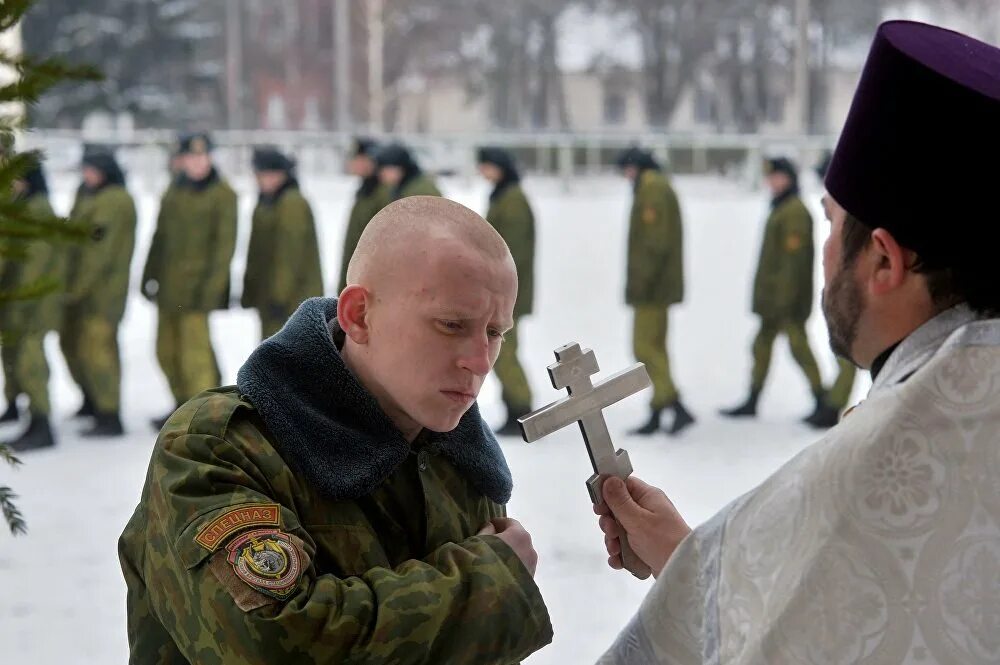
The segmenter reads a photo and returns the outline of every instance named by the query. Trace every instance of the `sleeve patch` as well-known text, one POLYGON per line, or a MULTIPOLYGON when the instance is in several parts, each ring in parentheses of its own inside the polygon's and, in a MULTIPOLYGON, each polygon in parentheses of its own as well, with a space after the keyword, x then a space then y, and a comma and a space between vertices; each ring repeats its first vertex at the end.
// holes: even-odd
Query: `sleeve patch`
POLYGON ((647 206, 643 209, 642 216, 642 221, 646 224, 652 224, 657 221, 658 216, 657 212, 655 208, 647 206))
POLYGON ((260 529, 245 533, 234 539, 226 546, 227 560, 237 577, 254 590, 264 595, 283 601, 294 592, 303 569, 303 563, 298 547, 294 544, 289 535, 275 529, 260 529))
POLYGON ((266 526, 279 526, 279 517, 280 513, 278 504, 245 504, 227 511, 210 522, 199 531, 195 539, 200 545, 213 552, 217 550, 228 537, 246 528, 266 526))

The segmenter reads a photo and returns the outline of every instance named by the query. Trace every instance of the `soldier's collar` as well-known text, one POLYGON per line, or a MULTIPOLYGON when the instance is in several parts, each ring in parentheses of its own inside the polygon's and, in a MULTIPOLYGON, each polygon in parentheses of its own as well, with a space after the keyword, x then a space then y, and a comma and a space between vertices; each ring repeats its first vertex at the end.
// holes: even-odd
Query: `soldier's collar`
MULTIPOLYGON (((313 298, 304 302, 280 332, 261 343, 239 371, 237 384, 241 393, 252 403, 273 436, 271 442, 286 461, 306 476, 322 493, 335 500, 355 499, 370 494, 404 461, 411 448, 407 441, 344 363, 333 339, 341 332, 335 322, 337 299, 313 298)), ((500 447, 474 404, 451 432, 433 434, 433 450, 450 461, 482 494, 498 503, 507 503, 512 491, 512 477, 500 447)))

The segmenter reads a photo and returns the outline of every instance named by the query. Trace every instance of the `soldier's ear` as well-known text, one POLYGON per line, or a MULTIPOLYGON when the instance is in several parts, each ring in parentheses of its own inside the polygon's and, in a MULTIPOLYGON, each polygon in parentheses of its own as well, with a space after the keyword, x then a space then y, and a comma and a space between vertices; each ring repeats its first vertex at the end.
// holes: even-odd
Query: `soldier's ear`
POLYGON ((369 334, 368 311, 369 294, 365 288, 359 285, 349 285, 340 295, 337 305, 337 310, 338 323, 347 336, 356 344, 367 344, 369 334))

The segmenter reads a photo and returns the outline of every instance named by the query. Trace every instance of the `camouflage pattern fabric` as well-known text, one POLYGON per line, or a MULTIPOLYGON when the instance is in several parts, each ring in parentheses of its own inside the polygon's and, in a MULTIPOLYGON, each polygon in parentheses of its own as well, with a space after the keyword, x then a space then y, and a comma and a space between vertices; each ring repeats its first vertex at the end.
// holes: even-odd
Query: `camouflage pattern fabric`
POLYGON ((128 634, 132 665, 194 662, 204 665, 259 663, 430 663, 497 664, 517 662, 551 641, 552 634, 547 612, 533 580, 516 555, 498 537, 474 535, 487 520, 504 514, 504 508, 480 494, 445 458, 435 453, 433 436, 414 443, 412 454, 371 494, 348 500, 330 501, 284 462, 272 445, 258 412, 233 387, 204 392, 176 411, 156 440, 140 504, 119 540, 119 554, 128 589, 128 634))

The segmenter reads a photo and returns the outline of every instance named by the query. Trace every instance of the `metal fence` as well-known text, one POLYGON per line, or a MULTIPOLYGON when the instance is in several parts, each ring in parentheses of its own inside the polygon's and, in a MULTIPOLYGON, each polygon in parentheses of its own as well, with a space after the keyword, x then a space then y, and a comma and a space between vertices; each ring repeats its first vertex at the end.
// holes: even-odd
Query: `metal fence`
MULTIPOLYGON (((526 172, 560 176, 566 179, 612 171, 617 153, 636 144, 652 150, 674 173, 693 174, 716 173, 756 182, 762 158, 779 154, 792 157, 804 168, 812 168, 833 145, 836 137, 720 134, 691 135, 651 132, 643 134, 555 133, 420 134, 377 137, 386 140, 399 140, 410 146, 422 167, 431 172, 467 175, 474 172, 476 148, 486 144, 510 148, 526 172)), ((140 176, 156 176, 164 172, 177 134, 171 130, 106 131, 102 132, 36 128, 23 136, 20 143, 28 149, 43 149, 49 170, 72 170, 77 167, 84 143, 98 143, 114 147, 125 169, 140 176)), ((220 130, 212 133, 217 163, 230 174, 248 173, 254 145, 273 144, 295 156, 302 172, 341 172, 354 135, 336 132, 220 130)))

